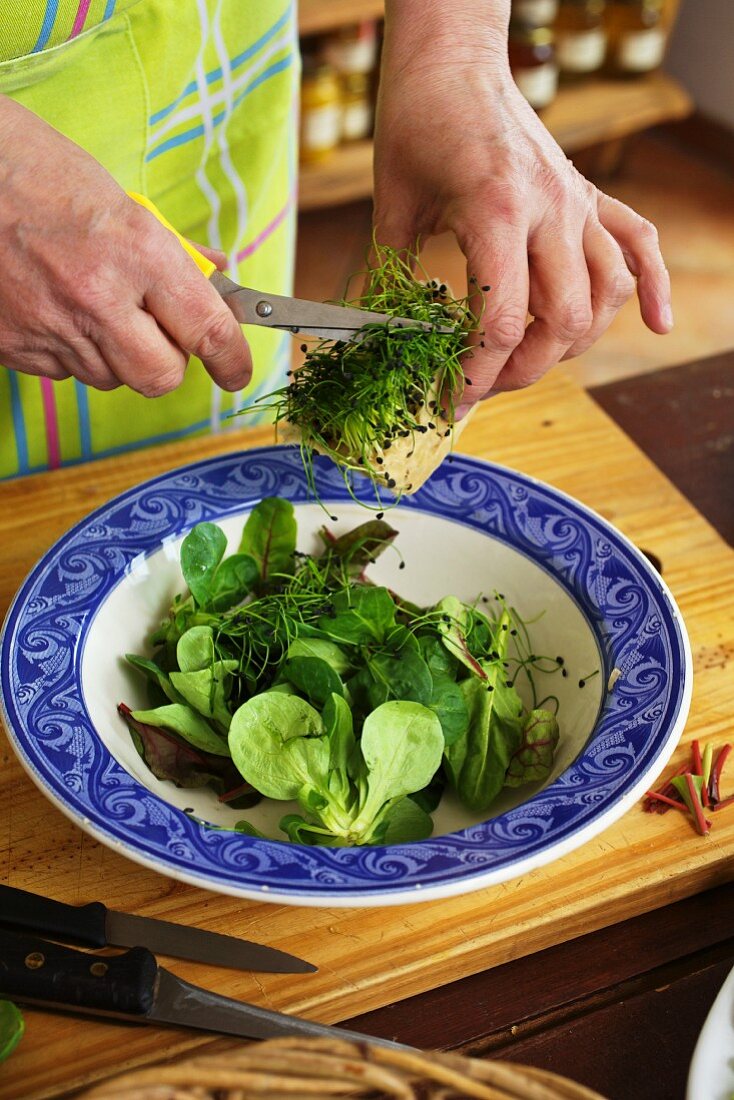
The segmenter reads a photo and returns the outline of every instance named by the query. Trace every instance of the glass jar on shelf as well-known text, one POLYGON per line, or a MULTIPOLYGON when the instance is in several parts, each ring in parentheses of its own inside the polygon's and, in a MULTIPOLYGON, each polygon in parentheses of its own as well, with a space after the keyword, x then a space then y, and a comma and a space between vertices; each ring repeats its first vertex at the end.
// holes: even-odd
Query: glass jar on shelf
POLYGON ((346 75, 357 73, 372 74, 377 67, 378 47, 378 29, 376 21, 363 21, 356 24, 342 27, 329 34, 323 41, 323 57, 339 74, 346 75))
POLYGON ((607 25, 609 38, 608 69, 617 76, 636 76, 656 70, 662 64, 667 34, 664 17, 664 0, 610 0, 608 7, 607 25))
POLYGON ((311 164, 327 159, 338 145, 341 137, 342 119, 341 88, 338 73, 317 53, 303 55, 301 90, 300 135, 299 157, 302 164, 311 164))
POLYGON ((512 20, 510 24, 509 39, 509 57, 512 74, 519 89, 534 109, 541 110, 549 105, 555 97, 557 90, 559 73, 555 53, 553 29, 545 26, 539 27, 518 20, 512 20))
POLYGON ((567 79, 581 78, 598 71, 603 66, 607 45, 607 32, 604 20, 605 0, 561 0, 555 27, 556 43, 556 54, 561 76, 567 79))
POLYGON ((341 139, 346 142, 364 140, 371 136, 373 125, 373 107, 370 78, 368 74, 356 72, 341 77, 341 139))
POLYGON ((512 0, 511 10, 513 19, 528 24, 536 26, 552 26, 558 12, 559 0, 512 0))

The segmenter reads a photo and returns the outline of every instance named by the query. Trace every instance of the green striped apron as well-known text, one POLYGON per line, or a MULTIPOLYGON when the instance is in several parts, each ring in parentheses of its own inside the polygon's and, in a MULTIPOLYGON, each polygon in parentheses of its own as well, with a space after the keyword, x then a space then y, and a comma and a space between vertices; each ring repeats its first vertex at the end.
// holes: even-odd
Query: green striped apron
MULTIPOLYGON (((31 0, 0 0, 0 91, 32 110, 97 158, 125 189, 147 194, 183 235, 226 251, 229 261, 228 273, 242 283, 272 292, 289 293, 292 283, 297 155, 295 122, 298 72, 295 0, 31 0)), ((160 398, 147 399, 123 387, 110 393, 93 390, 71 378, 57 383, 0 368, 0 477, 10 477, 117 453, 171 439, 243 425, 231 414, 284 379, 290 356, 290 336, 250 328, 255 374, 247 391, 229 395, 213 384, 199 362, 192 359, 181 388, 160 398)))

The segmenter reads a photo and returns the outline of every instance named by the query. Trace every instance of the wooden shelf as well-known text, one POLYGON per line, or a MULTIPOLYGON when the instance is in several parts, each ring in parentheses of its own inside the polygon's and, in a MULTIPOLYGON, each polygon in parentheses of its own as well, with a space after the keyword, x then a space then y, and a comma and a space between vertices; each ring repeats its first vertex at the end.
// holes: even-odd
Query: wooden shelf
POLYGON ((646 77, 627 80, 598 79, 575 87, 561 88, 555 100, 541 115, 543 122, 566 152, 572 152, 605 142, 623 138, 654 125, 685 117, 693 110, 690 97, 679 83, 662 71, 646 77))
POLYGON ((346 144, 340 147, 327 159, 316 164, 301 166, 299 177, 299 209, 306 210, 350 202, 369 197, 372 192, 372 141, 367 140, 346 144))
MULTIPOLYGON (((676 81, 664 73, 657 73, 644 78, 618 81, 603 79, 572 87, 562 88, 553 104, 542 113, 542 120, 565 151, 570 153, 599 144, 618 140, 657 124, 686 117, 692 109, 690 97, 676 81)), ((299 205, 301 210, 337 205, 369 197, 372 190, 372 142, 366 141, 342 146, 330 158, 316 165, 301 167, 299 205)))
POLYGON ((381 19, 384 14, 384 0, 301 0, 299 7, 299 32, 302 36, 320 33, 338 27, 372 19, 381 19))

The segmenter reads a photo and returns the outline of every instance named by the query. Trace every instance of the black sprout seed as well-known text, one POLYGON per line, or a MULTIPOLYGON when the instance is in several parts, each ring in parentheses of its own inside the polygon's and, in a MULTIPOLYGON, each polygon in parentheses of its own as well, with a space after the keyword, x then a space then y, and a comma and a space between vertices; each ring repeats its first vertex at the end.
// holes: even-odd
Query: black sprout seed
POLYGON ((384 512, 379 512, 375 515, 377 520, 382 520, 384 517, 384 512))
POLYGON ((399 564, 399 569, 401 569, 401 570, 405 568, 405 562, 403 561, 402 560, 399 564))
POLYGON ((300 345, 300 351, 305 354, 306 353, 308 349, 307 344, 304 343, 300 345))
POLYGON ((563 666, 565 662, 563 657, 561 656, 556 656, 555 660, 558 666, 563 666))
POLYGON ((481 288, 483 292, 487 292, 491 289, 491 285, 483 285, 481 288))
POLYGON ((586 681, 584 679, 580 679, 578 682, 578 687, 580 688, 584 688, 585 686, 586 681))
POLYGON ((563 678, 567 678, 568 674, 568 672, 564 667, 562 670, 562 674, 563 678))

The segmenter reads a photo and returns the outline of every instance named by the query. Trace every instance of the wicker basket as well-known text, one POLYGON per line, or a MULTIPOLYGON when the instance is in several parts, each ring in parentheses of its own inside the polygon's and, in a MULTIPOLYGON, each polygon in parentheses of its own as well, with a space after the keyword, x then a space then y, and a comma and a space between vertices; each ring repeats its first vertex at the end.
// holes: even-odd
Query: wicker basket
POLYGON ((336 1039, 277 1039, 251 1044, 220 1055, 195 1057, 179 1062, 153 1066, 112 1079, 78 1095, 77 1100, 249 1100, 265 1096, 270 1100, 314 1100, 321 1097, 393 1097, 402 1100, 449 1100, 453 1098, 474 1097, 489 1100, 605 1100, 599 1094, 569 1080, 543 1070, 504 1062, 475 1059, 449 1054, 412 1052, 336 1039))

